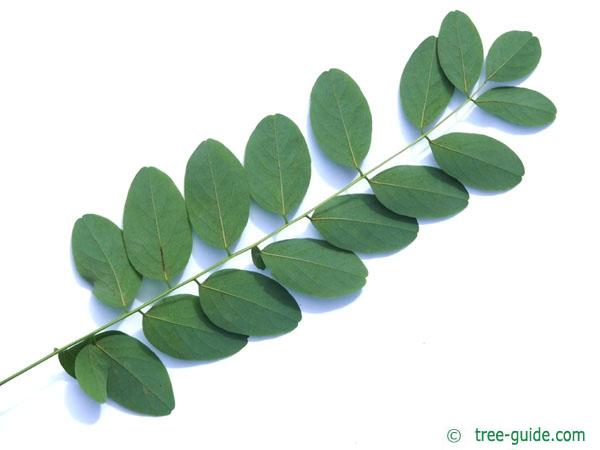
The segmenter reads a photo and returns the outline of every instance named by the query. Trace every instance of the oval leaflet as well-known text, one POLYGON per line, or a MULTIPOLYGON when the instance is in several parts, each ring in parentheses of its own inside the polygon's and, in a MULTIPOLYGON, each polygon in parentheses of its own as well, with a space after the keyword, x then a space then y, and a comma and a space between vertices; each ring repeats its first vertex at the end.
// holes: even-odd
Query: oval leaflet
POLYGON ((369 182, 378 200, 387 208, 398 214, 416 218, 441 218, 456 214, 467 207, 469 195, 463 185, 437 168, 425 166, 395 166, 376 175, 369 182))
POLYGON ((93 294, 102 302, 112 307, 125 308, 129 306, 135 297, 141 284, 141 278, 131 265, 127 256, 121 229, 108 219, 94 214, 87 214, 76 221, 72 233, 72 252, 77 270, 82 277, 93 284, 93 294))
POLYGON ((254 336, 267 336, 276 335, 288 332, 296 328, 301 318, 301 312, 296 302, 290 293, 278 283, 268 277, 256 272, 233 269, 224 269, 214 273, 205 280, 199 288, 200 302, 203 310, 212 323, 231 332, 254 336))
POLYGON ((248 185, 244 169, 235 156, 224 145, 217 141, 210 139, 201 143, 189 159, 186 169, 184 188, 186 205, 191 223, 194 229, 203 241, 212 246, 224 249, 229 249, 241 235, 248 221, 250 204, 248 185))
POLYGON ((418 223, 414 218, 398 215, 383 207, 372 194, 350 194, 336 197, 315 210, 311 218, 311 222, 328 242, 337 247, 347 250, 367 253, 386 252, 398 250, 407 246, 417 237, 418 229, 418 223))
POLYGON ((454 89, 453 85, 447 79, 439 63, 437 51, 437 40, 436 36, 430 36, 423 41, 412 54, 405 67, 401 77, 400 88, 400 96, 402 107, 409 121, 418 129, 422 130, 431 123, 444 111, 451 99, 454 89))
POLYGON ((362 288, 366 282, 367 270, 361 260, 353 253, 339 249, 322 240, 304 238, 278 241, 270 244, 261 251, 261 256, 266 266, 277 280, 287 287, 309 295, 324 297, 336 297, 352 293, 362 288))
POLYGON ((165 298, 143 315, 143 333, 150 343, 163 352, 175 358, 190 360, 213 360, 223 358, 234 354, 241 350, 247 343, 247 336, 231 333, 216 326, 211 322, 201 308, 199 298, 195 295, 181 294, 165 298))
POLYGON ((152 167, 145 167, 138 172, 131 184, 125 204, 123 220, 123 234, 128 256, 135 269, 146 278, 167 281, 182 272, 190 258, 192 247, 192 237, 183 197, 171 179, 164 172, 152 167))
POLYGON ((438 37, 438 52, 440 64, 449 81, 458 89, 468 96, 480 76, 483 63, 483 46, 478 32, 475 26, 468 16, 460 11, 454 11, 447 14, 441 25, 438 37))
POLYGON ((307 191, 311 175, 311 161, 306 142, 300 130, 292 120, 280 114, 275 114, 264 118, 257 126, 251 135, 246 147, 244 162, 248 177, 251 196, 262 208, 286 218, 290 212, 297 208, 307 191))
POLYGON ((445 172, 465 184, 479 189, 491 191, 501 191, 509 189, 517 185, 521 180, 524 173, 524 168, 520 159, 511 149, 501 142, 486 135, 466 133, 449 133, 429 142, 436 161, 445 172))
POLYGON ((514 87, 499 87, 488 90, 475 100, 476 104, 485 111, 513 124, 524 126, 543 126, 549 124, 555 120, 557 110, 554 104, 546 97, 540 93, 526 88, 514 87))
POLYGON ((310 123, 317 142, 322 151, 335 162, 347 167, 358 168, 368 152, 371 143, 372 123, 371 113, 367 101, 356 82, 346 73, 338 69, 330 69, 319 76, 311 92, 310 109, 310 123))
POLYGON ((516 80, 526 76, 532 72, 536 67, 541 57, 541 50, 539 39, 526 31, 509 31, 498 37, 491 46, 486 59, 486 79, 498 82, 506 82, 516 80))

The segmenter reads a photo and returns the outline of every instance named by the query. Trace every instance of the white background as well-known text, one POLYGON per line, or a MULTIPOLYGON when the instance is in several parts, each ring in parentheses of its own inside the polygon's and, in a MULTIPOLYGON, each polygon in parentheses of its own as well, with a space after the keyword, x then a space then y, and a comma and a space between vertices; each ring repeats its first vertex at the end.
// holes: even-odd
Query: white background
MULTIPOLYGON (((313 162, 312 183, 302 211, 350 181, 352 174, 325 160, 308 133, 308 98, 313 82, 322 71, 337 66, 355 77, 369 101, 374 121, 372 149, 362 167, 369 168, 414 138, 399 109, 398 84, 405 62, 422 39, 436 31, 449 9, 464 9, 478 25, 486 50, 500 33, 513 29, 531 30, 542 39, 543 55, 537 71, 522 84, 548 94, 559 108, 556 122, 546 129, 531 131, 505 125, 471 109, 443 129, 484 132, 505 142, 519 154, 527 168, 523 183, 501 195, 473 195, 468 209, 452 219, 423 225, 418 240, 397 254, 366 258, 369 282, 359 295, 337 300, 319 300, 298 295, 304 316, 298 329, 282 338, 255 340, 236 356, 211 364, 188 364, 163 356, 174 385, 177 407, 169 417, 149 418, 130 413, 111 402, 100 407, 84 395, 54 359, 0 388, 0 447, 5 448, 89 448, 117 447, 232 449, 359 449, 510 448, 511 444, 476 444, 474 427, 514 429, 536 427, 586 430, 586 444, 540 445, 536 448, 599 448, 600 339, 597 273, 599 252, 597 108, 597 21, 590 2, 529 2, 523 1, 303 2, 87 2, 79 1, 3 1, 0 6, 0 185, 2 216, 0 223, 2 288, 0 316, 0 378, 109 320, 115 313, 91 298, 89 286, 75 273, 69 249, 72 223, 85 212, 100 213, 119 223, 129 183, 141 165, 154 165, 169 173, 181 188, 186 160, 201 140, 212 137, 225 143, 241 160, 248 135, 263 116, 280 111, 294 119, 308 135, 313 162), (447 443, 446 430, 455 427, 464 433, 459 444, 447 443)), ((281 222, 253 206, 251 220, 238 246, 249 244, 281 222)), ((224 256, 196 241, 186 276, 224 256)), ((398 162, 432 162, 425 143, 406 153, 398 162)), ((120 327, 140 339, 140 317, 133 317, 120 327)), ((281 236, 316 235, 304 221, 281 236)), ((148 299, 162 287, 145 282, 140 298, 148 299)), ((249 267, 250 257, 236 259, 234 267, 249 267)))

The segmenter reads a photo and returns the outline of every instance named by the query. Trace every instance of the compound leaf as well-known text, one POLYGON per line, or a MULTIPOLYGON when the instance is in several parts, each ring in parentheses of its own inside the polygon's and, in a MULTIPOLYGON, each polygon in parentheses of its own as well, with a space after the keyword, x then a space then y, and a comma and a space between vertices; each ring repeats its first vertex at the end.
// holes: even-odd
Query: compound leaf
POLYGON ((503 34, 496 39, 489 50, 486 60, 486 79, 498 82, 504 82, 513 81, 528 75, 535 69, 538 64, 541 57, 541 50, 539 39, 527 31, 510 31, 503 34))
POLYGON ((436 119, 446 108, 452 96, 454 89, 453 85, 447 79, 439 63, 437 49, 437 40, 436 36, 430 36, 423 41, 412 54, 407 63, 402 74, 400 85, 400 96, 402 107, 409 121, 418 129, 422 130, 436 119))
POLYGON ((485 111, 498 117, 510 123, 523 126, 541 126, 549 124, 555 120, 557 110, 554 104, 546 97, 540 93, 526 88, 516 87, 498 87, 489 90, 484 93, 475 100, 475 103, 485 111))
POLYGON ((398 250, 407 246, 417 237, 418 229, 418 223, 414 218, 398 215, 382 206, 372 194, 351 194, 336 197, 315 210, 311 218, 312 223, 327 241, 337 247, 348 250, 367 253, 386 252, 398 250))
POLYGON ((156 416, 168 415, 173 409, 175 404, 171 383, 166 369, 156 355, 146 346, 136 339, 125 334, 116 334, 99 338, 82 349, 77 355, 75 363, 75 370, 78 381, 84 390, 94 399, 101 399, 107 396, 128 409, 141 413, 156 416), (106 392, 102 388, 102 380, 105 380, 106 392), (93 346, 95 350, 88 349, 93 346))
POLYGON ((252 198, 263 208, 273 213, 285 217, 299 205, 307 191, 311 175, 311 161, 306 142, 300 130, 292 120, 281 114, 266 116, 257 126, 251 135, 246 147, 244 163, 247 172, 252 198))
POLYGON ((447 77, 454 86, 465 94, 469 95, 480 76, 483 63, 483 48, 480 36, 475 26, 468 16, 460 11, 454 11, 447 14, 441 25, 438 40, 438 53, 441 66, 447 77))
POLYGON ((441 218, 456 214, 467 207, 469 194, 461 183, 447 175, 441 170, 433 167, 423 166, 408 166, 395 166, 384 171, 369 180, 371 186, 378 200, 387 208, 398 214, 418 218, 441 218))
POLYGON ((296 328, 301 318, 301 312, 295 300, 290 293, 277 282, 259 273, 249 271, 233 269, 226 269, 215 272, 202 283, 199 290, 202 309, 214 324, 228 331, 247 335, 262 336, 276 335, 288 332, 296 328))
POLYGON ((118 308, 124 308, 130 305, 137 293, 141 283, 141 278, 131 265, 127 257, 121 229, 108 219, 94 214, 87 214, 76 221, 72 233, 72 249, 74 260, 77 270, 82 277, 93 284, 93 294, 101 301, 110 306, 118 308))
POLYGON ((261 255, 265 265, 270 269, 274 277, 285 286, 306 294, 321 297, 335 297, 349 294, 358 290, 364 286, 368 272, 363 263, 354 253, 339 249, 322 240, 304 238, 279 241, 271 244, 262 250, 261 255))
POLYGON ((176 358, 190 360, 213 360, 223 358, 235 354, 247 344, 247 336, 231 333, 216 326, 211 322, 201 308, 199 298, 192 295, 182 294, 167 297, 144 314, 143 321, 143 328, 144 334, 150 343, 165 353, 176 358))
POLYGON ((372 121, 371 114, 367 101, 359 87, 349 75, 338 69, 330 69, 319 76, 311 92, 310 111, 310 118, 311 126, 317 142, 322 151, 335 162, 347 167, 358 168, 365 157, 370 147, 372 128, 372 121))
POLYGON ((125 204, 123 222, 123 234, 128 256, 132 264, 139 273, 148 278, 167 281, 181 272, 185 267, 191 254, 192 246, 192 238, 183 197, 171 179, 163 172, 153 167, 145 167, 138 172, 131 184, 125 204))
POLYGON ((249 214, 250 201, 248 185, 244 169, 237 159, 224 145, 217 141, 210 139, 201 143, 189 159, 186 170, 184 188, 186 205, 192 226, 201 239, 211 246, 227 249, 240 237, 246 225, 249 214))
POLYGON ((511 149, 501 142, 486 135, 465 133, 450 133, 430 142, 431 148, 436 161, 445 172, 467 185, 479 189, 491 191, 501 191, 509 189, 519 184, 524 174, 524 167, 520 159, 511 149))

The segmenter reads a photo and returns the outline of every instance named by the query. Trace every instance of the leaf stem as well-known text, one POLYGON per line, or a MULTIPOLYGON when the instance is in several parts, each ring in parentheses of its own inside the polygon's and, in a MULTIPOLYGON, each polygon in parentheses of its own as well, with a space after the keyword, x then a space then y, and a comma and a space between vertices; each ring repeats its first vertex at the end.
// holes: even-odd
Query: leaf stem
MULTIPOLYGON (((1 386, 69 348, 83 341, 88 339, 133 315, 161 300, 176 290, 192 282, 199 284, 198 278, 218 268, 232 259, 248 251, 273 237, 288 227, 305 218, 310 219, 310 214, 322 205, 346 191, 392 160, 424 139, 429 140, 428 134, 436 129, 459 111, 472 100, 470 95, 462 104, 452 111, 426 132, 422 131, 420 136, 404 147, 370 169, 364 172, 358 168, 359 176, 322 201, 291 220, 286 220, 285 223, 253 243, 234 252, 226 249, 228 255, 200 272, 170 287, 163 292, 132 309, 121 314, 110 321, 81 337, 66 344, 20 370, 0 381, 1 386)), ((476 95, 485 86, 486 81, 472 95, 476 95)))

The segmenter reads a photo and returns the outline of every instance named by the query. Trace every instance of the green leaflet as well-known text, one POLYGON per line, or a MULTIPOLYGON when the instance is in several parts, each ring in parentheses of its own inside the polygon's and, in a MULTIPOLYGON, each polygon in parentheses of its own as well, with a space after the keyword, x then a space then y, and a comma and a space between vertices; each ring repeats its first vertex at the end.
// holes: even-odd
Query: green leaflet
POLYGON ((300 130, 292 120, 281 114, 266 116, 257 126, 251 135, 246 147, 244 163, 247 172, 252 198, 263 208, 273 213, 285 217, 299 205, 307 191, 311 175, 311 161, 306 142, 300 130))
POLYGON ((506 82, 516 80, 530 74, 537 66, 541 56, 541 50, 539 39, 526 31, 510 31, 503 34, 496 39, 489 50, 486 60, 486 79, 498 82, 506 82))
POLYGON ((141 279, 128 260, 121 230, 112 221, 97 215, 87 214, 76 221, 72 233, 72 251, 77 270, 82 277, 93 284, 93 294, 101 301, 110 306, 118 308, 125 308, 130 305, 137 293, 141 283, 141 279))
POLYGON ((165 353, 176 358, 191 360, 213 360, 223 358, 235 354, 247 344, 247 336, 230 333, 214 325, 208 318, 201 308, 199 298, 192 295, 183 294, 167 297, 144 314, 143 321, 143 328, 144 334, 150 343, 165 353))
POLYGON ((371 114, 367 101, 359 87, 351 77, 339 69, 330 69, 319 76, 311 92, 310 109, 310 118, 311 126, 317 142, 322 151, 335 162, 347 167, 358 168, 368 152, 371 140, 372 124, 371 114))
POLYGON ((418 129, 422 130, 436 119, 446 108, 452 96, 454 88, 444 74, 439 63, 437 52, 437 40, 436 36, 430 36, 423 41, 412 54, 403 71, 400 84, 400 96, 402 107, 409 121, 418 129))
POLYGON ((447 175, 441 170, 433 167, 423 166, 395 166, 376 175, 369 182, 378 200, 387 208, 398 214, 418 218, 441 218, 456 214, 464 209, 468 205, 469 194, 461 183, 447 175))
POLYGON ((465 94, 469 95, 480 76, 483 63, 483 48, 480 36, 475 26, 468 16, 460 11, 454 11, 447 14, 441 25, 438 38, 438 53, 441 66, 447 77, 454 86, 465 94))
POLYGON ((78 353, 75 363, 75 371, 79 383, 84 391, 97 401, 103 401, 108 397, 130 410, 149 415, 157 416, 168 415, 175 406, 174 398, 170 380, 165 367, 155 354, 147 347, 136 339, 124 334, 105 336, 86 346, 78 353))
POLYGON ((106 401, 108 396, 107 390, 108 376, 110 365, 110 361, 96 345, 89 344, 81 349, 76 358, 75 365, 75 374, 80 386, 91 398, 97 402, 102 403, 106 401))
POLYGON ((395 214, 381 205, 373 195, 367 194, 352 194, 335 197, 315 210, 311 218, 312 223, 327 241, 337 247, 348 250, 367 253, 386 252, 398 250, 407 246, 417 237, 418 225, 415 219, 395 214))
POLYGON ((125 334, 117 330, 109 330, 98 334, 91 338, 86 339, 63 351, 58 354, 58 358, 60 363, 63 368, 71 377, 76 378, 75 367, 76 358, 80 351, 87 345, 94 340, 98 340, 108 336, 121 334, 125 334))
POLYGON ((520 159, 511 149, 501 142, 486 135, 465 133, 449 133, 429 143, 436 161, 445 172, 465 184, 479 189, 491 191, 501 191, 509 189, 517 185, 521 180, 524 173, 524 168, 520 159))
POLYGON ((322 240, 303 238, 305 239, 292 239, 275 242, 267 246, 261 253, 262 259, 275 278, 285 286, 309 295, 321 297, 336 297, 352 293, 362 288, 366 282, 367 270, 362 262, 354 253, 339 249, 322 240))
POLYGON ((201 239, 212 246, 228 250, 241 235, 246 225, 249 215, 250 200, 247 180, 244 169, 234 155, 222 144, 214 140, 210 139, 201 143, 189 159, 186 170, 184 191, 186 204, 192 226, 201 239))
POLYGON ((476 99, 475 103, 485 111, 513 124, 524 126, 541 126, 546 125, 554 121, 556 116, 556 107, 549 99, 540 93, 529 89, 517 87, 499 87, 488 90, 476 99))
POLYGON ((201 307, 208 317, 214 324, 226 330, 236 333, 257 336, 268 336, 281 334, 291 331, 296 328, 301 318, 301 312, 296 302, 289 292, 278 283, 263 275, 255 272, 233 269, 226 269, 215 272, 202 283, 199 289, 201 307))
POLYGON ((171 179, 163 172, 153 167, 145 167, 138 172, 131 184, 125 204, 123 222, 123 236, 130 261, 137 271, 145 277, 152 279, 167 281, 180 273, 185 267, 191 254, 192 246, 192 238, 183 197, 171 179))

